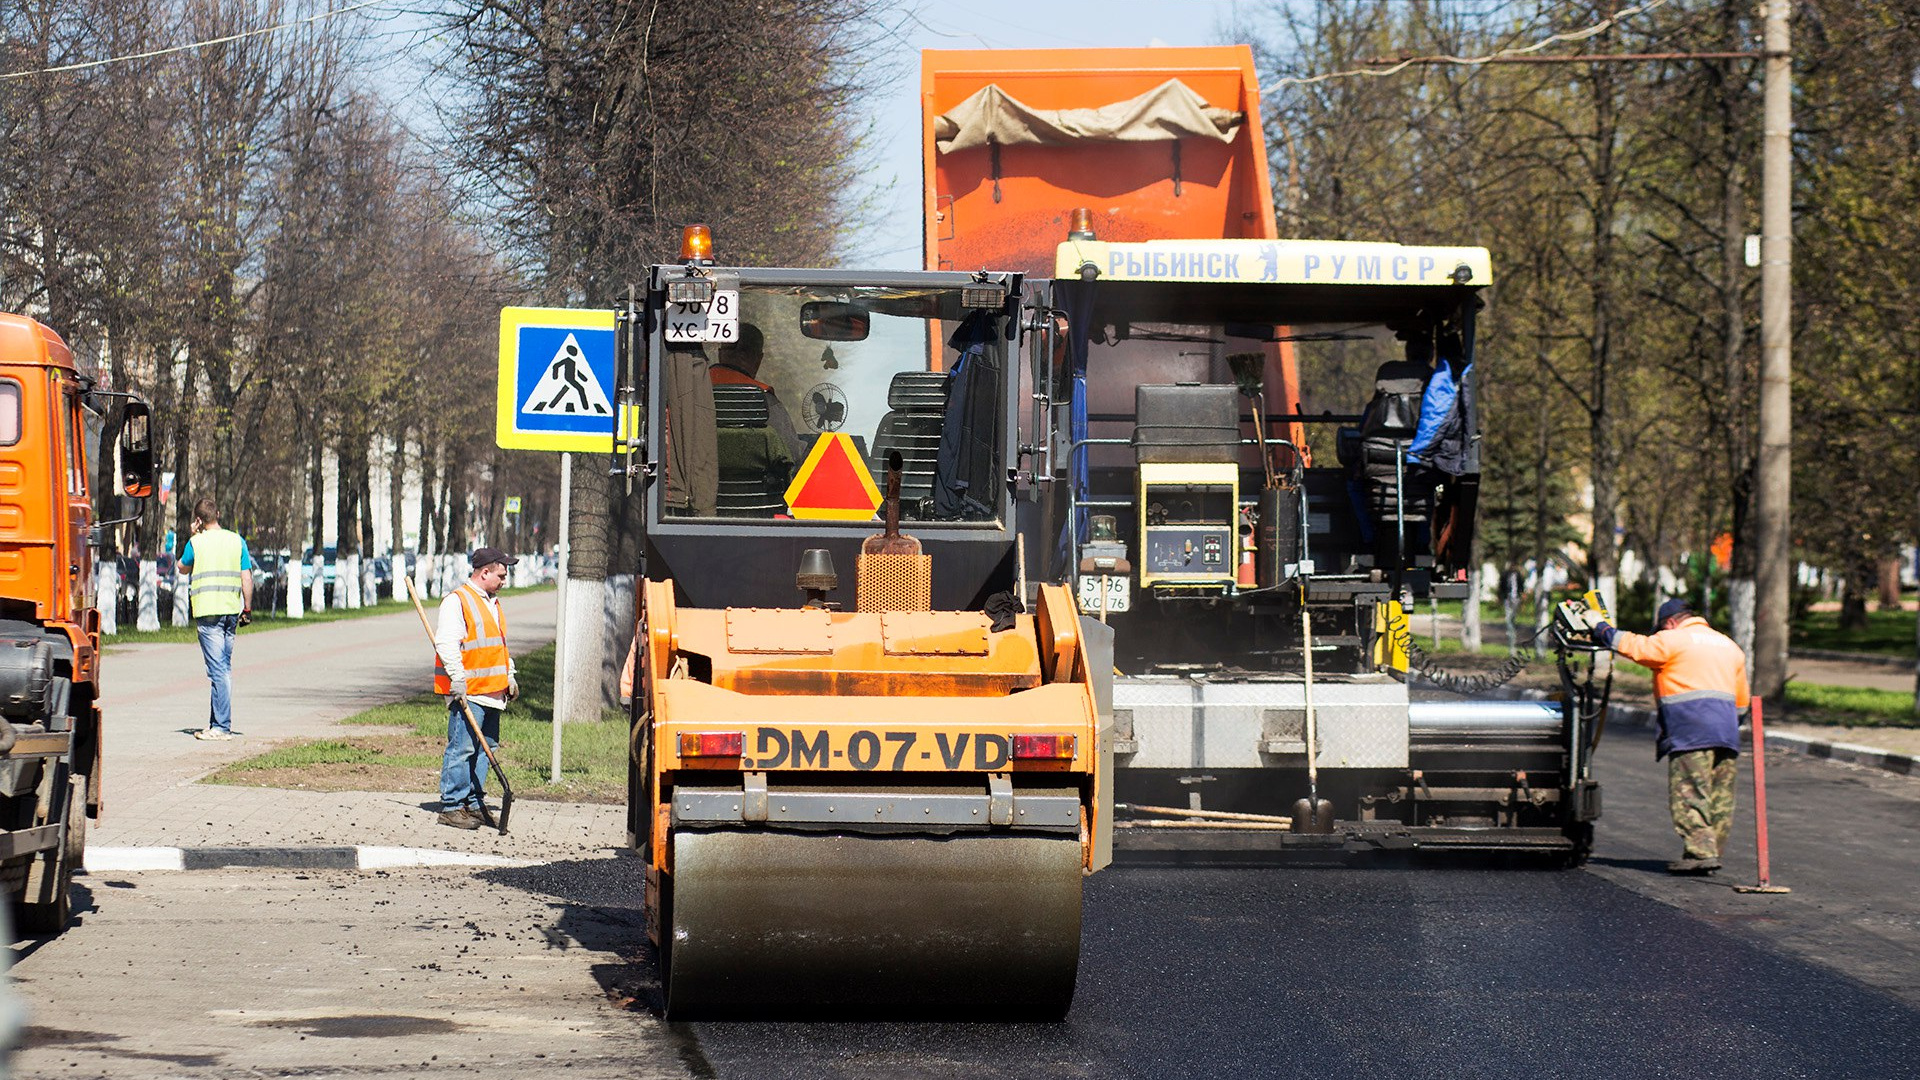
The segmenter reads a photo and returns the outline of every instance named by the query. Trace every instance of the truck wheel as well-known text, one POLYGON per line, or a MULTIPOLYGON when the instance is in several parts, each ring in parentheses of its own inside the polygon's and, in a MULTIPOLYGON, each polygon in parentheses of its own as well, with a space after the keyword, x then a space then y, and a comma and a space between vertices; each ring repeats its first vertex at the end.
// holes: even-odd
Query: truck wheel
POLYGON ((51 888, 51 896, 44 902, 21 902, 17 908, 19 930, 30 935, 49 936, 61 933, 72 919, 71 881, 74 872, 83 860, 85 841, 85 788, 83 779, 75 778, 70 783, 64 822, 65 829, 61 843, 43 857, 39 857, 28 873, 27 894, 51 888))

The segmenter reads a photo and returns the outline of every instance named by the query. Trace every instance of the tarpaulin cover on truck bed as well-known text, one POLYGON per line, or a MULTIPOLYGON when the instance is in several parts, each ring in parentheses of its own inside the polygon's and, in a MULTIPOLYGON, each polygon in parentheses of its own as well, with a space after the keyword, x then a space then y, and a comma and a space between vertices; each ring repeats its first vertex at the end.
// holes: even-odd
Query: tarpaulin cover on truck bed
POLYGON ((1232 141, 1244 119, 1244 113, 1213 106, 1179 79, 1172 79, 1139 96, 1095 108, 1036 109, 1026 105, 990 84, 935 120, 936 146, 944 154, 990 145, 1063 145, 1078 141, 1136 142, 1170 141, 1185 137, 1206 138, 1224 143, 1232 141))

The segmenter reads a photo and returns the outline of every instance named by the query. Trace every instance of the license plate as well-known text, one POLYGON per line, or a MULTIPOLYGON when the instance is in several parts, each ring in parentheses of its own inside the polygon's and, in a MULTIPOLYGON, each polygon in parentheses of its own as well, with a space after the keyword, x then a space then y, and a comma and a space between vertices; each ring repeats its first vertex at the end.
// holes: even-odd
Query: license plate
POLYGON ((674 343, 709 342, 732 343, 739 339, 739 293, 734 290, 717 290, 709 303, 669 304, 666 310, 665 339, 674 343))
POLYGON ((1110 613, 1123 613, 1130 610, 1131 578, 1115 575, 1088 575, 1079 578, 1079 605, 1082 613, 1097 615, 1102 609, 1102 583, 1104 583, 1104 610, 1110 613))

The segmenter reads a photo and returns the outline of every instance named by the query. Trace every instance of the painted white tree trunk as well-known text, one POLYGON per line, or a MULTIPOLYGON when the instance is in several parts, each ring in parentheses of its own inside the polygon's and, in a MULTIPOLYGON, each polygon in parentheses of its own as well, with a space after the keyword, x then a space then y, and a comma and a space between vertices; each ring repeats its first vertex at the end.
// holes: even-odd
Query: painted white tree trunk
POLYGON ((1481 647, 1481 597, 1483 577, 1483 569, 1478 564, 1469 571, 1467 597, 1464 602, 1461 629, 1461 641, 1464 650, 1471 654, 1477 654, 1481 647))
POLYGON ((606 592, 603 583, 570 579, 564 592, 565 607, 560 612, 566 643, 563 660, 564 669, 556 673, 569 689, 565 696, 566 714, 561 718, 564 723, 599 720, 602 708, 602 670, 605 648, 606 592))
POLYGON ((313 558, 312 566, 314 571, 310 597, 311 610, 317 613, 327 611, 327 600, 324 555, 316 554, 313 558))
POLYGON ((336 579, 336 592, 344 597, 339 606, 348 609, 356 609, 362 606, 360 575, 360 556, 355 554, 348 556, 337 564, 336 579))
POLYGON ((304 617, 304 598, 301 586, 301 567, 297 560, 289 560, 283 568, 286 579, 283 589, 286 605, 286 614, 289 619, 300 619, 304 617))
POLYGON ((118 595, 120 586, 117 564, 109 559, 103 559, 97 567, 96 601, 100 616, 100 631, 103 636, 117 636, 118 595))
POLYGON ((142 560, 139 565, 139 576, 138 606, 136 628, 141 631, 157 631, 161 626, 157 604, 157 566, 152 560, 142 560))
POLYGON ((423 550, 416 558, 413 570, 414 584, 415 590, 424 598, 430 595, 430 583, 432 575, 431 570, 435 557, 423 550))
POLYGON ((173 591, 171 597, 171 625, 178 627, 184 627, 192 624, 190 613, 190 578, 186 574, 176 571, 173 591))
POLYGON ((380 599, 377 575, 370 559, 363 564, 361 571, 361 581, 363 602, 363 606, 372 606, 378 603, 380 599))
POLYGON ((1749 672, 1753 671, 1753 651, 1756 611, 1756 582, 1750 578, 1732 578, 1728 584, 1731 630, 1731 636, 1745 654, 1749 672))

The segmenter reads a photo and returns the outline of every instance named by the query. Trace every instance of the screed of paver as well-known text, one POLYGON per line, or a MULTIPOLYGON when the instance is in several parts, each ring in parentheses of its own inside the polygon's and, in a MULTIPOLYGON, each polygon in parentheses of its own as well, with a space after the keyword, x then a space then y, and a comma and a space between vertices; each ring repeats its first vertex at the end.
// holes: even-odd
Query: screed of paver
POLYGON ((627 989, 649 978, 639 963, 644 931, 638 892, 589 905, 489 879, 485 871, 403 870, 372 872, 220 871, 86 875, 80 922, 58 939, 14 945, 16 985, 31 1014, 15 1070, 22 1076, 142 1078, 289 1075, 363 1076, 676 1077, 701 1075, 704 1062, 687 1060, 684 1039, 627 998, 627 989))

